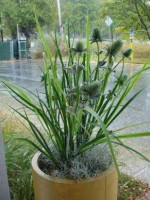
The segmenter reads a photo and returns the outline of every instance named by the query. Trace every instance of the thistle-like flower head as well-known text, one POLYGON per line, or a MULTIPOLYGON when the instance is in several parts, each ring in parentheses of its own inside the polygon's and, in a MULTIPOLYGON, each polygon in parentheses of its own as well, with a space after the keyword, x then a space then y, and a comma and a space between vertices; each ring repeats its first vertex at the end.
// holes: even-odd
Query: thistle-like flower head
POLYGON ((127 58, 131 58, 130 57, 132 53, 132 49, 130 48, 128 49, 123 52, 123 56, 127 58))
POLYGON ((75 48, 72 48, 70 49, 76 53, 82 53, 86 51, 86 48, 85 50, 83 42, 79 41, 76 43, 76 44, 75 48))
POLYGON ((114 57, 118 54, 121 49, 123 44, 121 40, 118 40, 114 42, 108 47, 107 51, 107 55, 110 57, 114 57))
POLYGON ((101 36, 100 29, 99 28, 95 28, 92 33, 91 39, 91 43, 94 43, 97 42, 95 43, 102 42, 102 37, 101 36))
POLYGON ((83 69, 84 71, 84 66, 82 65, 78 65, 74 64, 72 67, 73 73, 80 73, 83 69))
POLYGON ((91 98, 94 98, 100 95, 101 87, 101 82, 97 81, 92 82, 91 84, 85 83, 82 85, 81 90, 87 95, 91 98))
POLYGON ((120 77, 122 78, 118 77, 117 80, 119 83, 120 86, 121 84, 121 87, 128 78, 129 77, 125 74, 124 74, 120 77))

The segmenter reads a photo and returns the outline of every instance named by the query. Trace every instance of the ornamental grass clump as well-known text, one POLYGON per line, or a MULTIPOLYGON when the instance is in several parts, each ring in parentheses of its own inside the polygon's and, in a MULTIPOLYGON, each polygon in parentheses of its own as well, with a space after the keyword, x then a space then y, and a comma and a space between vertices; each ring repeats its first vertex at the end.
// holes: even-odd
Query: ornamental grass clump
POLYGON ((145 64, 136 74, 127 77, 124 73, 124 59, 131 56, 131 50, 122 53, 122 43, 119 39, 108 46, 105 51, 101 49, 101 45, 102 39, 98 28, 94 30, 90 40, 90 25, 88 20, 86 28, 86 38, 87 36, 86 46, 80 41, 74 46, 70 37, 69 30, 70 26, 68 26, 68 36, 66 40, 68 51, 68 61, 64 60, 59 45, 59 41, 56 34, 53 38, 57 49, 55 57, 52 57, 50 48, 47 43, 37 21, 38 30, 45 48, 44 64, 45 68, 42 80, 42 94, 38 92, 32 93, 23 89, 12 83, 2 80, 3 83, 9 91, 10 95, 23 105, 23 111, 12 108, 15 112, 28 122, 32 133, 35 138, 34 140, 27 138, 20 138, 21 141, 27 142, 41 152, 40 163, 44 171, 48 171, 52 175, 54 171, 56 176, 64 177, 64 173, 67 177, 74 179, 79 178, 85 178, 96 175, 102 171, 108 168, 112 160, 119 174, 119 170, 113 145, 118 145, 128 149, 136 153, 146 160, 148 160, 145 156, 123 143, 122 139, 127 138, 150 136, 150 132, 125 133, 123 134, 119 133, 120 130, 110 129, 110 125, 119 117, 121 121, 121 114, 133 101, 141 92, 141 90, 131 96, 130 92, 139 80, 142 73, 150 68, 145 64), (95 53, 97 56, 97 64, 90 62, 92 45, 90 42, 98 44, 95 53), (107 150, 99 154, 100 158, 95 152, 93 148, 97 148, 101 152, 102 147, 107 150), (37 120, 35 124, 29 115, 34 114, 37 120), (117 61, 117 54, 121 55, 121 59, 117 61), (114 83, 110 83, 113 77, 115 77, 114 83), (95 160, 95 167, 92 166, 95 160), (104 159, 100 159, 101 155, 104 159), (118 67, 122 70, 117 70, 118 67))

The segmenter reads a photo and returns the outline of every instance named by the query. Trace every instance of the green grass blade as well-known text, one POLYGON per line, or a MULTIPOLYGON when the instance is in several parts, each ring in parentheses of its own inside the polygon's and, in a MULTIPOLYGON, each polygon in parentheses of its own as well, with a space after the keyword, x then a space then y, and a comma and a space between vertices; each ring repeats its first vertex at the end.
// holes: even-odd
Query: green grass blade
POLYGON ((91 72, 90 63, 90 21, 89 16, 87 16, 86 29, 86 46, 87 50, 86 59, 87 60, 86 63, 87 71, 86 69, 87 74, 87 78, 91 72))
POLYGON ((112 143, 110 137, 109 133, 105 125, 101 119, 96 112, 89 107, 85 107, 85 110, 90 113, 93 115, 91 116, 94 116, 99 123, 106 137, 106 140, 110 149, 111 154, 115 165, 117 171, 120 176, 120 173, 118 165, 115 154, 112 143))
POLYGON ((147 121, 143 122, 134 124, 128 125, 124 127, 114 130, 115 133, 117 133, 124 130, 131 128, 136 127, 141 125, 150 124, 150 121, 147 121))
POLYGON ((138 132, 134 133, 126 133, 119 135, 115 136, 119 139, 126 139, 133 138, 146 137, 150 137, 150 132, 138 132))

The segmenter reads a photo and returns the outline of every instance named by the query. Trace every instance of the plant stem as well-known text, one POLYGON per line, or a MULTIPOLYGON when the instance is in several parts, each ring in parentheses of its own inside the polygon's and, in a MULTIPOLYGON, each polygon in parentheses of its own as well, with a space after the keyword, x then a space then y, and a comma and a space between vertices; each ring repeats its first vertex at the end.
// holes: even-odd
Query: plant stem
POLYGON ((97 75, 99 80, 99 69, 98 65, 100 60, 100 51, 98 42, 96 42, 97 46, 97 55, 98 57, 96 70, 94 81, 95 80, 97 79, 97 75))

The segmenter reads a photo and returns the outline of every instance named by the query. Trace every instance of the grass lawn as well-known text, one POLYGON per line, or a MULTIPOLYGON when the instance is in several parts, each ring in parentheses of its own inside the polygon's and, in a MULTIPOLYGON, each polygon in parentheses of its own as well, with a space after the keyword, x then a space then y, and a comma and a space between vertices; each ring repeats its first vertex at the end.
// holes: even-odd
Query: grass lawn
MULTIPOLYGON (((126 59, 127 64, 128 63, 137 64, 141 64, 145 63, 145 62, 149 57, 150 59, 150 44, 149 44, 145 42, 140 42, 142 43, 134 43, 134 47, 133 49, 134 55, 134 59, 133 61, 126 59)), ((64 41, 62 39, 62 42, 60 44, 60 48, 62 52, 62 55, 67 58, 67 54, 66 45, 64 41)), ((41 47, 33 54, 35 54, 34 58, 42 58, 43 56, 42 57, 43 48, 41 47)), ((95 50, 96 52, 96 46, 97 45, 93 44, 91 45, 91 49, 93 52, 92 56, 91 61, 96 61, 97 57, 94 52, 95 50)), ((49 41, 49 45, 52 46, 51 51, 52 51, 52 55, 55 55, 56 48, 54 46, 53 42, 48 40, 49 41)), ((110 43, 111 42, 102 42, 100 46, 101 49, 105 49, 110 43)), ((129 48, 130 48, 130 43, 127 42, 123 44, 123 49, 125 50, 129 48)), ((86 46, 85 41, 85 40, 83 40, 83 41, 86 46)), ((78 39, 75 40, 78 41, 78 39)))
MULTIPOLYGON (((133 61, 127 60, 126 61, 126 62, 136 64, 141 64, 145 63, 145 62, 149 57, 150 59, 150 44, 146 43, 137 43, 139 44, 134 44, 133 52, 134 54, 134 59, 133 61)), ((123 49, 126 49, 130 47, 130 44, 124 44, 123 49)))
MULTIPOLYGON (((146 43, 137 43, 139 44, 134 44, 133 53, 134 54, 134 58, 133 60, 125 59, 126 64, 127 63, 136 64, 144 64, 149 57, 150 59, 150 44, 146 43)), ((91 45, 91 49, 93 50, 93 55, 92 53, 91 61, 96 61, 97 57, 94 52, 96 50, 96 46, 95 45, 91 45)), ((130 48, 130 44, 128 43, 124 43, 123 46, 123 50, 127 50, 126 49, 130 48)), ((101 45, 101 49, 105 50, 105 48, 111 43, 102 43, 101 45)), ((102 60, 105 57, 101 57, 102 60)), ((119 58, 118 59, 119 61, 119 58)))

